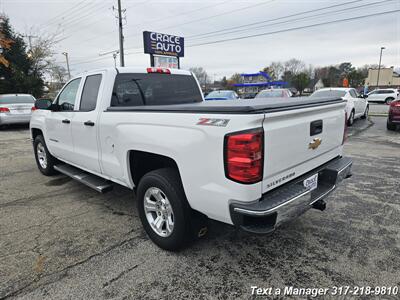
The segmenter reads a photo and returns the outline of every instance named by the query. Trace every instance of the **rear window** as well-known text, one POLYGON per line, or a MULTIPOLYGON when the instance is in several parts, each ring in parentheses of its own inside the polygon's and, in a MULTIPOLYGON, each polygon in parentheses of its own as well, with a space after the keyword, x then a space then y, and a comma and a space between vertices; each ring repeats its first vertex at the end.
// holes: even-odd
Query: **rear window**
POLYGON ((313 93, 310 97, 339 97, 337 98, 343 97, 346 95, 346 91, 334 90, 325 90, 321 91, 317 91, 313 93))
POLYGON ((209 97, 232 97, 233 99, 233 93, 229 91, 214 91, 210 93, 206 96, 209 97))
POLYGON ((258 93, 255 98, 261 98, 278 97, 285 97, 286 95, 284 91, 285 90, 265 90, 258 93))
POLYGON ((111 106, 131 106, 154 105, 160 105, 179 104, 201 102, 203 101, 198 85, 193 76, 183 75, 161 74, 142 74, 127 73, 123 74, 117 74, 115 82, 111 102, 111 106))
POLYGON ((35 102, 35 98, 33 96, 27 95, 17 95, 19 96, 13 95, 3 95, 1 96, 0 97, 0 104, 5 104, 24 103, 33 103, 35 102))

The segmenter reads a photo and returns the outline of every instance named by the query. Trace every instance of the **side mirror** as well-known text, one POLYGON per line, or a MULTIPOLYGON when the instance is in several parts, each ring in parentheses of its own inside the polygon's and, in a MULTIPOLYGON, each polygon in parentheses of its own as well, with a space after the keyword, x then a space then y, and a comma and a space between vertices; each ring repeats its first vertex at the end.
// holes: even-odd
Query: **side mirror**
POLYGON ((359 98, 364 98, 364 99, 368 97, 368 95, 366 94, 362 94, 357 97, 359 98))
POLYGON ((38 109, 49 110, 52 104, 52 101, 48 99, 39 99, 35 101, 35 108, 38 109))

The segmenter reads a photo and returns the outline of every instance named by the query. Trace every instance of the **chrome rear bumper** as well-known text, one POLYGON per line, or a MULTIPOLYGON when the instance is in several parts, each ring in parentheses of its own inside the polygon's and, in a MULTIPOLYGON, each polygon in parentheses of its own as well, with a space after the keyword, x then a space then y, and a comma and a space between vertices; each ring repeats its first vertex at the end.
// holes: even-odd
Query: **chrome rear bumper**
POLYGON ((333 160, 284 185, 264 194, 257 202, 249 204, 250 203, 232 202, 230 205, 230 210, 232 222, 244 230, 256 233, 269 233, 275 230, 281 224, 297 217, 302 214, 310 208, 319 206, 324 198, 328 196, 337 186, 343 180, 351 176, 351 171, 352 161, 350 158, 342 157, 333 160), (303 183, 304 179, 318 173, 318 187, 313 190, 304 187, 303 183))

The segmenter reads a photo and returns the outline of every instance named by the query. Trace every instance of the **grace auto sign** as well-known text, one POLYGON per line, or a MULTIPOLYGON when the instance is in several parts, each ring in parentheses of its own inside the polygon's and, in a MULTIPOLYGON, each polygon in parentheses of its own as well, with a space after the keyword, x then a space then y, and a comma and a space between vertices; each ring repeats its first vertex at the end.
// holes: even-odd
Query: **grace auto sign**
POLYGON ((144 52, 149 54, 158 55, 172 56, 179 57, 184 57, 184 38, 176 36, 153 32, 145 31, 143 32, 144 46, 144 52))

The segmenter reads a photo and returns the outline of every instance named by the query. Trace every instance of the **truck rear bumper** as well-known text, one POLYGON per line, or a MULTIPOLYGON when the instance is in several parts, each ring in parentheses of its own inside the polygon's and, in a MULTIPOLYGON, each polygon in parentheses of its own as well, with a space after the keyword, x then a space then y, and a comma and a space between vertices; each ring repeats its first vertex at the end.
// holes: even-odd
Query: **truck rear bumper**
POLYGON ((255 233, 268 233, 272 232, 280 225, 299 216, 312 207, 324 210, 324 203, 322 200, 332 192, 342 180, 351 176, 352 159, 344 157, 339 157, 278 188, 266 193, 256 202, 250 203, 232 202, 230 205, 230 213, 233 224, 247 231, 255 233), (318 185, 316 189, 311 190, 303 185, 304 180, 318 173, 318 185))
POLYGON ((0 116, 0 123, 1 125, 16 124, 22 124, 29 123, 31 118, 31 114, 22 114, 18 115, 4 115, 0 116))

